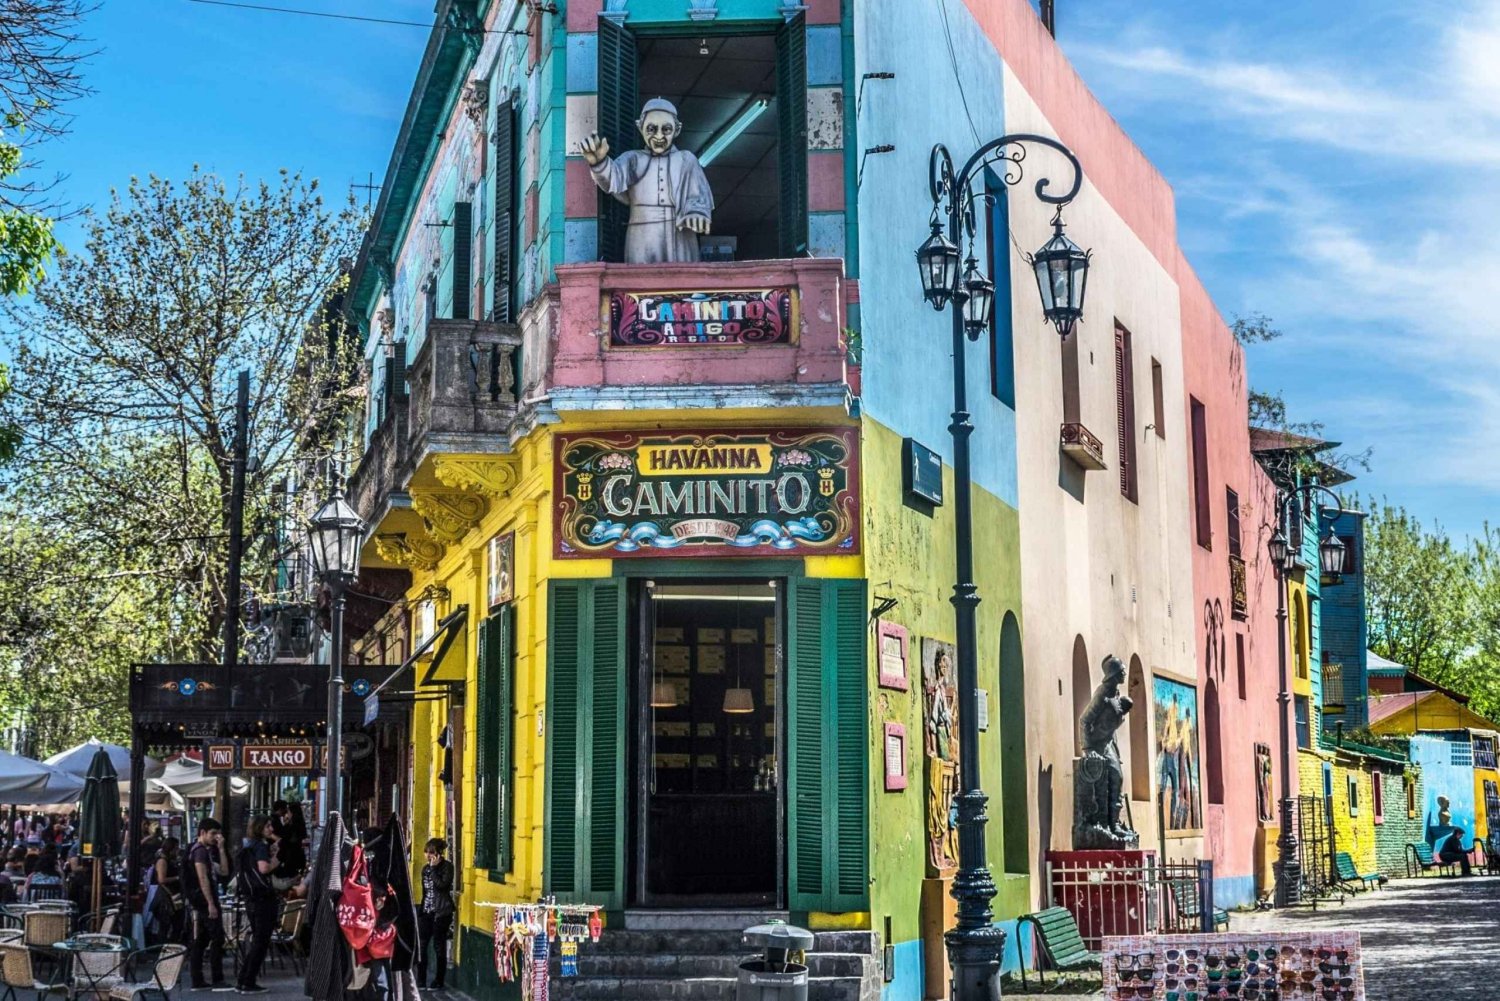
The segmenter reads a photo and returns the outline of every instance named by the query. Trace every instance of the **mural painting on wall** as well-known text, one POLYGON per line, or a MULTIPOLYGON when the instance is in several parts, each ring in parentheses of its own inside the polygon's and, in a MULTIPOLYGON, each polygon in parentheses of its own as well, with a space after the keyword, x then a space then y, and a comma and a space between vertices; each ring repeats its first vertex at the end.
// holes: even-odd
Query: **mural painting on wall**
POLYGON ((609 334, 608 346, 626 348, 648 347, 761 345, 795 343, 799 326, 797 290, 783 287, 750 290, 650 292, 615 291, 603 298, 603 318, 609 334))
POLYGON ((923 720, 926 784, 928 863, 930 870, 939 875, 955 870, 958 863, 958 845, 953 804, 958 784, 958 710, 956 676, 956 653, 953 644, 923 637, 921 650, 922 664, 923 720))
POLYGON ((555 494, 555 534, 558 557, 697 556, 852 554, 858 553, 858 430, 851 428, 732 432, 682 431, 561 434, 556 437, 555 494))
POLYGON ((1157 747, 1157 779, 1159 794, 1163 799, 1167 835, 1186 835, 1198 833, 1202 828, 1200 765, 1198 758, 1199 724, 1196 687, 1175 679, 1157 675, 1153 677, 1154 718, 1157 747))
POLYGON ((1272 780, 1273 770, 1271 750, 1267 744, 1257 743, 1255 747, 1255 765, 1256 799, 1259 820, 1263 822, 1274 821, 1274 798, 1272 780))

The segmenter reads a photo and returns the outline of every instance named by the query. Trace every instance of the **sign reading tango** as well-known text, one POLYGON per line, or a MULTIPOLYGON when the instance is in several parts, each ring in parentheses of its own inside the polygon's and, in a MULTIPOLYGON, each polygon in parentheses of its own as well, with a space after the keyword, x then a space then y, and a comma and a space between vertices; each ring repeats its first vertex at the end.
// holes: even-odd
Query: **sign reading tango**
POLYGON ((798 329, 798 298, 796 290, 785 287, 749 290, 658 292, 611 292, 605 301, 610 347, 629 347, 776 344, 795 343, 798 329))
POLYGON ((241 766, 243 771, 309 771, 314 769, 312 744, 256 744, 246 743, 241 746, 241 766))
POLYGON ((858 431, 854 427, 736 432, 680 431, 565 434, 557 436, 555 532, 559 557, 689 556, 854 554, 858 552, 858 431))

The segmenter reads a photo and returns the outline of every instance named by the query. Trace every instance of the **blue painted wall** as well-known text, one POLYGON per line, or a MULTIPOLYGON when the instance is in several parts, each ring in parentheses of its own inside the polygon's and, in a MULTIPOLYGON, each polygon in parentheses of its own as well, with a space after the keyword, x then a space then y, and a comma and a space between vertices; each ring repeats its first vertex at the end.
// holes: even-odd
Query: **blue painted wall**
POLYGON ((1322 661, 1342 665, 1345 711, 1342 716, 1325 716, 1323 723, 1324 730, 1331 733, 1341 719, 1346 727, 1361 726, 1368 722, 1367 641, 1367 622, 1364 595, 1364 550, 1363 535, 1365 515, 1359 512, 1342 512, 1333 521, 1334 530, 1347 546, 1353 546, 1352 561, 1346 554, 1346 566, 1353 567, 1353 572, 1346 572, 1340 583, 1322 587, 1320 675, 1322 661))
POLYGON ((1464 840, 1465 848, 1472 848, 1475 823, 1474 776, 1470 738, 1466 730, 1449 733, 1418 733, 1411 738, 1410 759, 1422 769, 1424 796, 1424 828, 1428 843, 1435 846, 1451 833, 1453 826, 1462 827, 1466 834, 1464 840), (1448 825, 1440 823, 1437 799, 1439 795, 1448 797, 1451 817, 1448 825))

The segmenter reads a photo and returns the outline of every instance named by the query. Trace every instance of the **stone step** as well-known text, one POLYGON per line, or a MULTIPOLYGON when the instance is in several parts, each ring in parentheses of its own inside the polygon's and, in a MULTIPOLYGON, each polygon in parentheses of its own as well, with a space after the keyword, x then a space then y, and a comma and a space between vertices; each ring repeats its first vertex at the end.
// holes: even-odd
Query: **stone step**
MULTIPOLYGON (((580 977, 576 978, 552 978, 550 995, 560 1001, 735 1001, 738 980, 732 978, 680 978, 662 977, 600 978, 580 977)), ((828 977, 809 979, 809 1001, 867 1001, 871 995, 864 988, 865 983, 860 977, 828 977)))
MULTIPOLYGON (((599 943, 584 943, 580 954, 626 953, 631 954, 679 953, 690 954, 725 954, 739 956, 748 954, 740 931, 675 929, 669 930, 649 930, 609 927, 604 932, 599 943)), ((845 952, 873 955, 876 950, 874 933, 869 931, 833 931, 816 933, 812 952, 825 953, 845 952)))
MULTIPOLYGON (((742 960, 752 957, 753 953, 726 954, 666 952, 652 953, 590 953, 588 943, 580 947, 579 972, 584 977, 628 978, 633 977, 734 978, 742 960)), ((865 954, 838 952, 834 953, 808 953, 806 958, 811 977, 861 977, 878 973, 875 956, 865 954)), ((560 976, 561 960, 554 952, 552 959, 552 974, 560 976)))
POLYGON ((775 921, 787 922, 790 914, 785 911, 750 909, 686 909, 682 910, 627 910, 624 915, 624 928, 635 930, 741 931, 746 928, 775 921))

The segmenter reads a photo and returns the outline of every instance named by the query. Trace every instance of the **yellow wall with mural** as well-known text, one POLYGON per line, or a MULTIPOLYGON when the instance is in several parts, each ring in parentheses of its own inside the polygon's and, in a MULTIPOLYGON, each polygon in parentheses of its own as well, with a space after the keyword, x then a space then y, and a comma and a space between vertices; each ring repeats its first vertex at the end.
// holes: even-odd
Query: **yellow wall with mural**
MULTIPOLYGON (((459 867, 459 923, 487 929, 492 915, 482 904, 536 900, 543 888, 545 793, 545 699, 547 688, 547 586, 552 578, 602 578, 613 574, 613 560, 555 559, 552 516, 553 446, 555 433, 631 428, 722 427, 733 429, 849 424, 840 411, 786 409, 769 422, 764 411, 714 411, 711 420, 701 413, 637 412, 590 415, 590 420, 543 427, 518 443, 512 454, 442 457, 463 462, 503 464, 515 481, 501 497, 492 498, 484 518, 459 544, 450 547, 432 572, 414 571, 409 597, 414 599, 432 584, 446 589, 448 596, 437 608, 438 620, 465 603, 470 610, 463 639, 444 660, 444 675, 455 673, 459 663, 467 680, 460 773, 461 829, 453 853, 459 867), (501 883, 471 865, 476 811, 476 712, 475 683, 479 628, 487 608, 487 547, 491 537, 515 531, 514 603, 515 621, 514 863, 501 883)), ((417 702, 413 709, 413 871, 421 870, 420 845, 443 830, 443 787, 437 778, 443 753, 437 742, 446 723, 447 701, 417 702)), ((803 570, 810 577, 862 577, 865 569, 860 556, 806 557, 803 570)))

